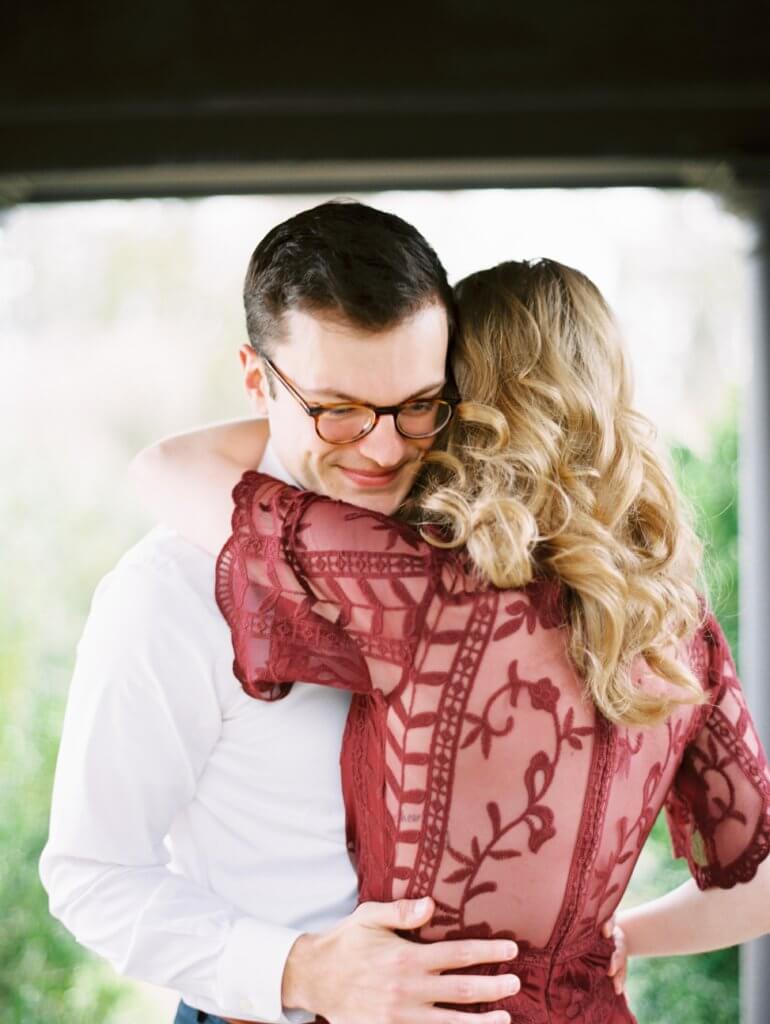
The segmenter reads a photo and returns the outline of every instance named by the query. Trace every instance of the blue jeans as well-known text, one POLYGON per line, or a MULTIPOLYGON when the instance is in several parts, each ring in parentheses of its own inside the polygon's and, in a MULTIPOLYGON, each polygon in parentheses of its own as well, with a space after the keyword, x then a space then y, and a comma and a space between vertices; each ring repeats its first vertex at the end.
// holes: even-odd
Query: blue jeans
POLYGON ((195 1009, 180 1001, 173 1024, 224 1024, 222 1018, 195 1009))

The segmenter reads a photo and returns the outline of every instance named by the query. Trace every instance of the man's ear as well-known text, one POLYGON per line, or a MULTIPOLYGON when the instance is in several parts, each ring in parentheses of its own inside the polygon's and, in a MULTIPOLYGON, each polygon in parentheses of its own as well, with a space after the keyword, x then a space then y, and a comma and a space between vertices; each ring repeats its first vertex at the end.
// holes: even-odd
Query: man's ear
POLYGON ((269 391, 269 382, 266 374, 265 365, 261 358, 250 345, 244 344, 239 351, 239 356, 243 370, 244 386, 254 410, 258 416, 268 416, 267 398, 269 391))

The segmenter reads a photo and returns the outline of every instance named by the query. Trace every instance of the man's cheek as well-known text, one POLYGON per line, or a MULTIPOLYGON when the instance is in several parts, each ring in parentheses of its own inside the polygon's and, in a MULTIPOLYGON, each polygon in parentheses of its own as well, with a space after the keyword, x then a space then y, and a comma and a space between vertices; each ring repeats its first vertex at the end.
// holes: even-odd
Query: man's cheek
POLYGON ((402 487, 402 498, 406 496, 412 488, 415 482, 422 465, 421 460, 415 460, 404 472, 404 481, 402 487))
POLYGON ((314 457, 310 453, 307 458, 306 474, 308 481, 309 489, 334 497, 342 497, 343 483, 340 472, 336 471, 334 465, 326 462, 323 457, 314 457))

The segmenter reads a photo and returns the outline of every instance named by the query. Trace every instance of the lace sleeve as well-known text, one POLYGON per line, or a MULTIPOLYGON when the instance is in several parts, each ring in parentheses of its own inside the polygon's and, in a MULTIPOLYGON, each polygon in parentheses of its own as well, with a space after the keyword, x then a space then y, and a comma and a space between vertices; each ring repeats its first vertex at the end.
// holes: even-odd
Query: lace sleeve
POLYGON ((231 630, 235 657, 234 672, 248 693, 266 701, 286 696, 294 679, 365 693, 375 689, 388 693, 397 688, 408 673, 430 589, 433 572, 433 551, 412 529, 386 517, 293 488, 263 474, 247 471, 235 489, 232 534, 217 558, 216 599, 231 630))
POLYGON ((765 753, 750 715, 726 640, 716 619, 711 615, 697 642, 705 646, 711 702, 699 711, 699 722, 694 736, 688 744, 666 803, 667 817, 675 855, 686 858, 693 876, 700 889, 713 887, 730 888, 737 883, 751 881, 759 865, 770 853, 770 773, 765 753))

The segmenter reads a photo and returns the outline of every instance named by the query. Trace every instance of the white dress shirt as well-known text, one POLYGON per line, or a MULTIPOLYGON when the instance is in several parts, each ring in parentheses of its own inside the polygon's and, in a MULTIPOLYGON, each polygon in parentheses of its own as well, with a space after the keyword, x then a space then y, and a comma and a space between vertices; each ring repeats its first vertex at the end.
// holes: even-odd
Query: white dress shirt
MULTIPOLYGON (((355 908, 357 887, 345 840, 338 753, 351 695, 329 688, 299 684, 285 700, 267 704, 246 696, 233 674, 231 636, 214 600, 214 559, 166 528, 156 528, 137 544, 99 584, 78 650, 55 776, 49 838, 40 861, 40 876, 49 895, 51 911, 82 944, 108 960, 120 973, 178 990, 188 1004, 211 1013, 265 1021, 310 1021, 313 1014, 281 1008, 281 984, 285 960, 298 934, 330 928, 355 908)), ((279 478, 290 479, 270 448, 260 468, 279 478)))

